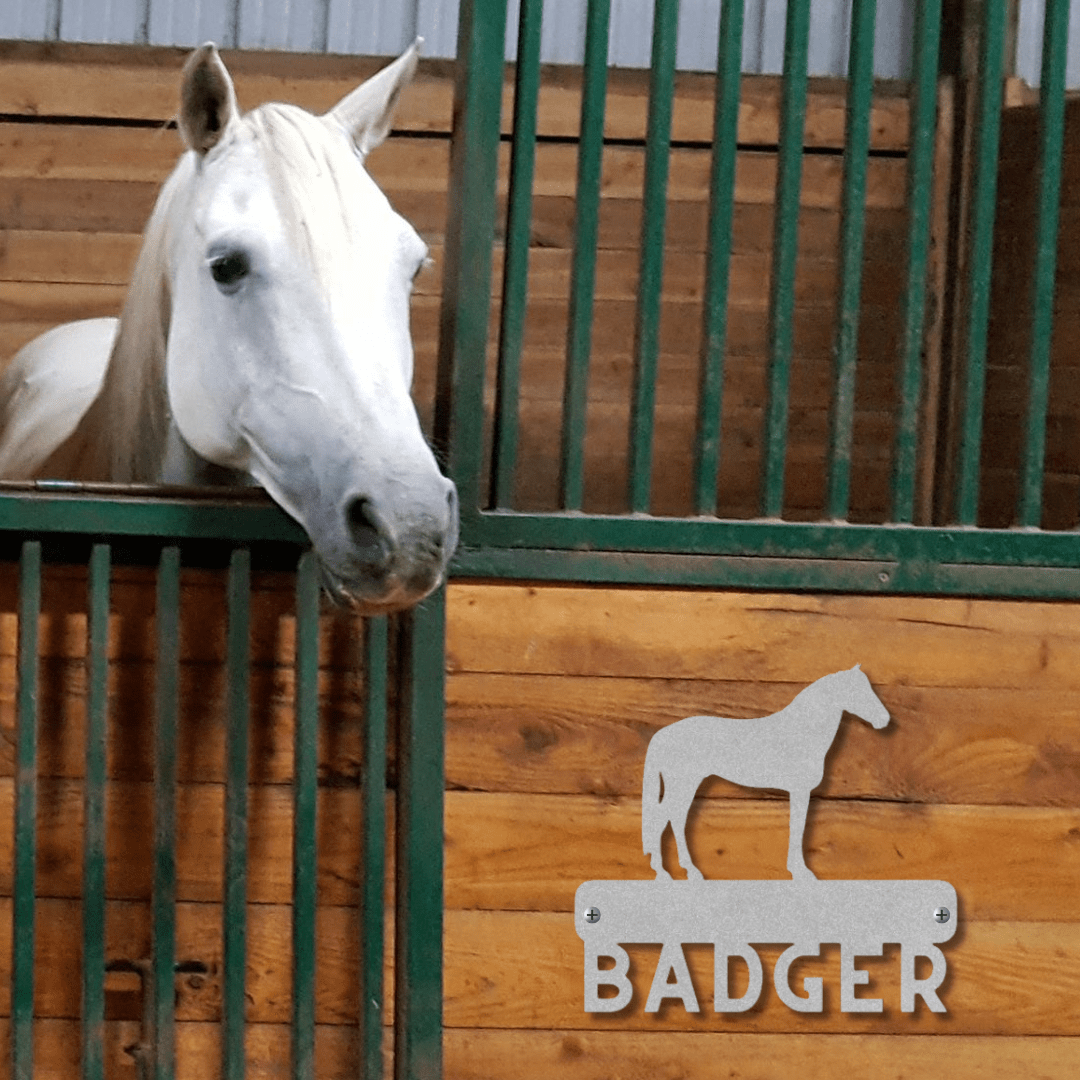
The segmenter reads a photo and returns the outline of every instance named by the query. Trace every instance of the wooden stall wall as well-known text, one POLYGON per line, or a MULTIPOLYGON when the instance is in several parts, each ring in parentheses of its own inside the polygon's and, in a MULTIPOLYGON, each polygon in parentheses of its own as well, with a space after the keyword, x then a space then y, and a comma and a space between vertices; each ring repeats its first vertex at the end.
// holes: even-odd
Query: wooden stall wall
MULTIPOLYGON (((446 1075, 457 1080, 590 1080, 728 1076, 749 1080, 940 1077, 956 1080, 1067 1079, 1080 1068, 1080 730, 1077 718, 1080 612, 1072 604, 461 584, 451 589, 448 624, 446 1075), (736 1015, 712 1012, 712 948, 692 946, 685 951, 702 1011, 690 1015, 674 1000, 652 1015, 644 1010, 660 947, 629 947, 634 1000, 616 1015, 583 1012, 583 947, 572 918, 575 889, 589 879, 652 879, 641 845, 640 790, 646 746, 655 730, 688 715, 763 716, 778 710, 814 679, 860 662, 892 718, 882 731, 845 716, 809 813, 807 864, 823 879, 947 879, 959 893, 959 931, 946 946, 945 1014, 900 1012, 898 953, 858 961, 872 973, 860 995, 885 999, 881 1016, 839 1010, 839 949, 828 946, 795 975, 825 978, 825 1012, 800 1015, 783 1006, 769 983, 779 948, 761 947, 766 985, 756 1008, 736 1015)), ((688 834, 691 852, 706 878, 786 879, 787 807, 785 796, 711 780, 702 785, 688 834)), ((680 877, 670 846, 666 864, 680 877)))
MULTIPOLYGON (((30 338, 61 321, 117 312, 155 194, 182 149, 176 132, 163 128, 176 109, 180 51, 0 44, 0 363, 30 338)), ((609 79, 586 452, 585 509, 604 512, 624 510, 631 369, 647 109, 646 74, 612 71, 609 79)), ((551 509, 557 505, 558 442, 550 436, 560 419, 574 222, 580 75, 572 69, 551 69, 541 92, 521 411, 522 440, 515 501, 521 509, 551 509)), ((768 305, 780 84, 774 77, 745 77, 742 86, 718 510, 724 516, 755 516, 768 357, 768 305)), ((786 500, 787 517, 814 518, 823 512, 836 295, 845 102, 843 82, 812 79, 805 130, 786 500)), ((707 231, 713 79, 682 74, 675 99, 657 400, 654 512, 689 513, 707 231)), ((867 196, 867 222, 853 465, 852 516, 860 520, 883 520, 886 510, 897 395, 905 254, 908 102, 900 87, 883 83, 873 105, 867 196)), ((433 267, 418 278, 412 316, 417 350, 416 393, 426 420, 432 408, 452 105, 451 68, 425 61, 397 116, 395 136, 368 159, 372 174, 432 247, 433 267)), ((357 59, 226 53, 244 108, 275 98, 323 111, 378 65, 357 59)), ((925 386, 927 417, 935 417, 940 304, 930 303, 925 386)), ((933 423, 925 423, 922 465, 933 464, 933 423)), ((940 292, 940 245, 933 245, 933 293, 940 292)), ((504 197, 509 170, 509 144, 503 144, 500 185, 504 197)), ((494 400, 494 344, 489 365, 488 413, 494 400)), ((504 127, 511 121, 512 82, 505 89, 504 127)), ((928 506, 930 476, 924 467, 920 505, 928 506)), ((942 118, 941 154, 949 145, 947 109, 942 118)), ((496 283, 501 279, 501 246, 496 242, 496 283)))
MULTIPOLYGON (((1038 106, 1021 104, 1003 111, 988 354, 986 425, 981 516, 987 525, 1010 525, 1014 523, 1031 342, 1031 292, 1039 179, 1032 163, 1037 160, 1038 106)), ((1080 97, 1069 96, 1066 103, 1048 423, 1043 528, 1075 528, 1080 514, 1080 97)))

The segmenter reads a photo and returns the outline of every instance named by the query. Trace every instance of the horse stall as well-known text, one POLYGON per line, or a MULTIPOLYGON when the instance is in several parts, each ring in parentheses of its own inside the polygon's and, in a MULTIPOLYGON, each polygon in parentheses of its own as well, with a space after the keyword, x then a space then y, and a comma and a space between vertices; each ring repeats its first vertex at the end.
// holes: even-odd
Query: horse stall
MULTIPOLYGON (((1080 731, 1076 717, 1080 560, 1054 457, 1067 392, 1040 397, 1039 348, 1019 332, 1007 366, 992 349, 1010 294, 995 276, 1009 205, 1041 251, 1057 226, 1019 193, 1031 170, 1008 167, 1010 109, 1001 120, 1003 168, 996 169, 1005 5, 974 21, 975 67, 945 70, 939 4, 918 5, 909 81, 876 83, 868 59, 875 4, 852 5, 849 79, 805 79, 809 2, 787 5, 785 76, 740 76, 743 3, 723 4, 716 74, 674 73, 676 4, 657 4, 651 72, 607 70, 608 5, 590 2, 582 68, 542 67, 539 2, 520 5, 516 65, 504 65, 506 0, 462 0, 458 64, 424 61, 370 172, 432 248, 412 302, 420 415, 461 495, 461 542, 448 589, 411 615, 364 621, 322 608, 303 532, 266 501, 209 494, 34 489, 0 493, 4 535, 0 867, 0 1046, 16 1077, 375 1077, 529 1078, 870 1076, 1071 1077, 1079 1064, 1080 731), (890 717, 878 730, 851 712, 841 720, 807 813, 803 851, 818 888, 946 881, 957 899, 922 912, 948 973, 918 1002, 904 988, 938 975, 930 945, 910 963, 892 927, 869 939, 867 907, 795 908, 789 937, 730 937, 723 967, 718 909, 671 950, 662 912, 650 937, 609 938, 595 956, 587 934, 610 925, 608 902, 577 904, 584 883, 654 885, 642 842, 642 776, 651 736, 686 717, 768 718, 821 678, 858 665, 890 717), (588 991, 605 981, 630 987, 629 1002, 612 1011, 588 991)), ((162 49, 5 44, 0 51, 0 357, 58 321, 117 312, 151 202, 179 149, 170 120, 183 53, 162 49)), ((760 890, 789 885, 789 796, 711 776, 688 815, 688 849, 707 886, 760 890)), ((378 63, 342 57, 226 53, 242 106, 277 98, 324 110, 378 63)), ((1030 286, 1035 308, 1068 283, 1066 255, 1030 286)), ((1047 50, 1063 54, 1068 5, 1047 3, 1047 50)), ((684 889, 674 830, 664 831, 662 863, 684 889)), ((1052 115, 1063 81, 1051 68, 1037 111, 1052 115)), ((1026 154, 1053 183, 1055 139, 1026 154)))

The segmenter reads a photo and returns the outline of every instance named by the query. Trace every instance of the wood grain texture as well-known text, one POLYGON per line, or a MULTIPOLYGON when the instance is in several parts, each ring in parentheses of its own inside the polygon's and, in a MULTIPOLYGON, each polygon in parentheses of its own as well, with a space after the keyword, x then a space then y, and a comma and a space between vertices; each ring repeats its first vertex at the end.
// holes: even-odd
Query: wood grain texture
POLYGON ((578 676, 620 676, 792 683, 806 685, 827 673, 861 662, 876 687, 909 686, 997 690, 1075 691, 1080 684, 1080 613, 1075 605, 1030 601, 974 601, 969 599, 753 593, 667 589, 596 589, 572 586, 527 586, 460 583, 451 595, 448 619, 448 666, 452 672, 508 672, 578 676))
POLYGON ((1041 1038, 899 1035, 742 1034, 731 1032, 668 1032, 500 1030, 450 1029, 443 1038, 447 1080, 546 1080, 557 1076, 564 1080, 681 1080, 690 1077, 728 1077, 743 1080, 769 1080, 797 1076, 804 1080, 832 1080, 843 1075, 895 1080, 947 1075, 953 1080, 1012 1080, 1019 1075, 1032 1080, 1069 1080, 1080 1066, 1080 1040, 1074 1037, 1041 1038))
MULTIPOLYGON (((157 48, 152 51, 113 46, 43 45, 9 42, 0 51, 0 112, 23 115, 168 120, 175 115, 180 71, 188 50, 157 48)), ((289 101, 322 112, 386 63, 384 59, 225 51, 222 55, 235 81, 241 108, 269 100, 289 101)), ((453 64, 421 59, 417 76, 395 115, 395 126, 400 130, 449 132, 452 119, 453 64)), ((646 125, 647 73, 615 70, 609 75, 604 134, 615 139, 643 139, 646 125)), ((540 96, 538 130, 543 136, 576 136, 580 115, 581 75, 574 68, 549 68, 540 96)), ((739 120, 739 142, 776 145, 781 81, 771 76, 743 80, 739 120)), ((672 137, 679 141, 708 142, 712 136, 713 79, 690 73, 678 75, 672 137)), ((814 79, 803 134, 807 146, 840 146, 844 138, 845 92, 842 80, 814 79)), ((901 88, 883 85, 874 102, 871 119, 871 147, 876 150, 894 150, 908 145, 908 101, 901 88)), ((508 131, 512 109, 512 71, 508 67, 503 90, 502 114, 504 131, 508 131)))

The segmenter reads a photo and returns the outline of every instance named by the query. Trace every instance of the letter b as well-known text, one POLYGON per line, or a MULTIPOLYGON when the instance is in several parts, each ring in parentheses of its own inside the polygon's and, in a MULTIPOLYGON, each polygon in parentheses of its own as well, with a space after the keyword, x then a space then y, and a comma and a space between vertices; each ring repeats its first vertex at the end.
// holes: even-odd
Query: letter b
POLYGON ((627 1006, 632 998, 633 987, 628 977, 629 954, 618 944, 602 944, 596 945, 586 942, 585 947, 584 995, 584 1012, 616 1012, 627 1006), (603 955, 615 960, 614 968, 606 970, 599 969, 598 960, 603 955), (615 997, 599 997, 600 986, 614 986, 617 990, 615 997))

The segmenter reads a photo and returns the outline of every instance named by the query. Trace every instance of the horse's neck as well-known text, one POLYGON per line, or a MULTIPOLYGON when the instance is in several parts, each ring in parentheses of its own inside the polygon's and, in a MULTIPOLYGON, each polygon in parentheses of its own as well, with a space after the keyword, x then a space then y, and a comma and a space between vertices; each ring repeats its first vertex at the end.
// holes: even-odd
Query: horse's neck
POLYGON ((811 716, 817 729, 835 734, 844 712, 844 705, 837 692, 839 688, 834 675, 829 675, 818 680, 799 693, 788 708, 805 716, 811 716))

